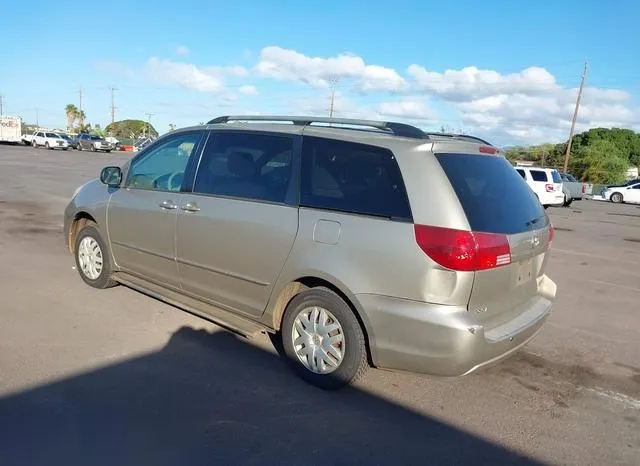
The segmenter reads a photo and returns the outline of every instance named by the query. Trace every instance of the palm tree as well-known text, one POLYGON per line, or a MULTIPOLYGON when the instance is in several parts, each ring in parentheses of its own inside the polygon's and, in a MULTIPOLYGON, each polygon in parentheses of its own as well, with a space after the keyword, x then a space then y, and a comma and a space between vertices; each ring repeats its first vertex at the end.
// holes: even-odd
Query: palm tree
POLYGON ((78 123, 79 121, 79 126, 84 127, 85 125, 85 121, 86 115, 84 111, 85 110, 78 110, 77 115, 78 123))
POLYGON ((79 114, 78 108, 73 104, 69 104, 65 106, 65 111, 67 122, 67 127, 68 131, 72 131, 74 127, 75 122, 78 117, 78 112, 79 114))

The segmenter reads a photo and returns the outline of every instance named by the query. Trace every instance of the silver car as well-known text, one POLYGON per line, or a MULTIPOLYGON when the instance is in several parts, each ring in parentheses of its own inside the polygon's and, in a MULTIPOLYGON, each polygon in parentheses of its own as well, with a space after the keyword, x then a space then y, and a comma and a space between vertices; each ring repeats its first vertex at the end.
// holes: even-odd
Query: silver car
POLYGON ((308 382, 325 389, 337 389, 359 378, 369 366, 448 376, 464 375, 500 360, 522 347, 538 332, 551 312, 557 286, 544 274, 554 229, 532 191, 495 147, 473 137, 427 133, 409 125, 387 122, 300 117, 233 116, 216 118, 205 125, 174 131, 156 140, 121 167, 104 167, 99 178, 79 187, 65 211, 65 233, 69 250, 74 254, 80 277, 94 288, 107 288, 120 283, 199 315, 247 337, 266 331, 297 373, 308 382))

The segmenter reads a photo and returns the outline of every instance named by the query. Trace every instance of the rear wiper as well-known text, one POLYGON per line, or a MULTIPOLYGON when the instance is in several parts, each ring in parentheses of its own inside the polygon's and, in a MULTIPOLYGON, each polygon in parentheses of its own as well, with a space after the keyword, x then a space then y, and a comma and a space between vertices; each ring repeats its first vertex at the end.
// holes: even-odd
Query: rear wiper
POLYGON ((538 216, 540 217, 535 217, 526 222, 527 227, 528 226, 532 226, 537 223, 537 222, 543 218, 543 216, 538 216))

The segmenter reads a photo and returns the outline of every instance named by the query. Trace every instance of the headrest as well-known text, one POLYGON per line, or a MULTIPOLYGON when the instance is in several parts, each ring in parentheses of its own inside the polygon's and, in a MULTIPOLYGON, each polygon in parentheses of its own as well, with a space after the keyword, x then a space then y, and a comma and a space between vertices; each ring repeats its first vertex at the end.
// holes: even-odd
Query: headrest
POLYGON ((253 157, 248 152, 233 152, 228 156, 227 165, 229 172, 239 177, 244 178, 252 177, 255 173, 255 167, 253 157))

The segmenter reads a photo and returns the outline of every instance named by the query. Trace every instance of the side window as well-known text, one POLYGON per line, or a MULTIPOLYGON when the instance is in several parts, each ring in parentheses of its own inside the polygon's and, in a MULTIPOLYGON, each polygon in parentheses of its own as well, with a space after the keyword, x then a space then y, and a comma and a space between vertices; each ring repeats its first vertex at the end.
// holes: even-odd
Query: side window
POLYGON ((166 191, 180 191, 184 177, 185 170, 190 157, 201 136, 200 132, 193 133, 182 133, 166 139, 142 154, 132 162, 125 186, 132 188, 166 191))
POLYGON ((543 182, 547 182, 548 181, 546 172, 541 170, 530 170, 530 173, 532 177, 533 181, 543 182))
POLYGON ((193 193, 223 196, 280 203, 285 203, 293 172, 293 156, 294 140, 293 136, 248 132, 212 132, 203 153, 196 176, 193 193))
POLYGON ((386 149, 378 147, 349 142, 313 137, 303 137, 302 160, 301 206, 405 220, 410 220, 412 216, 402 176, 393 153, 386 149))
POLYGON ((640 190, 640 184, 636 184, 633 188, 634 189, 640 190))
POLYGON ((526 179, 526 175, 524 171, 525 170, 518 169, 516 170, 520 176, 524 179, 526 179))

